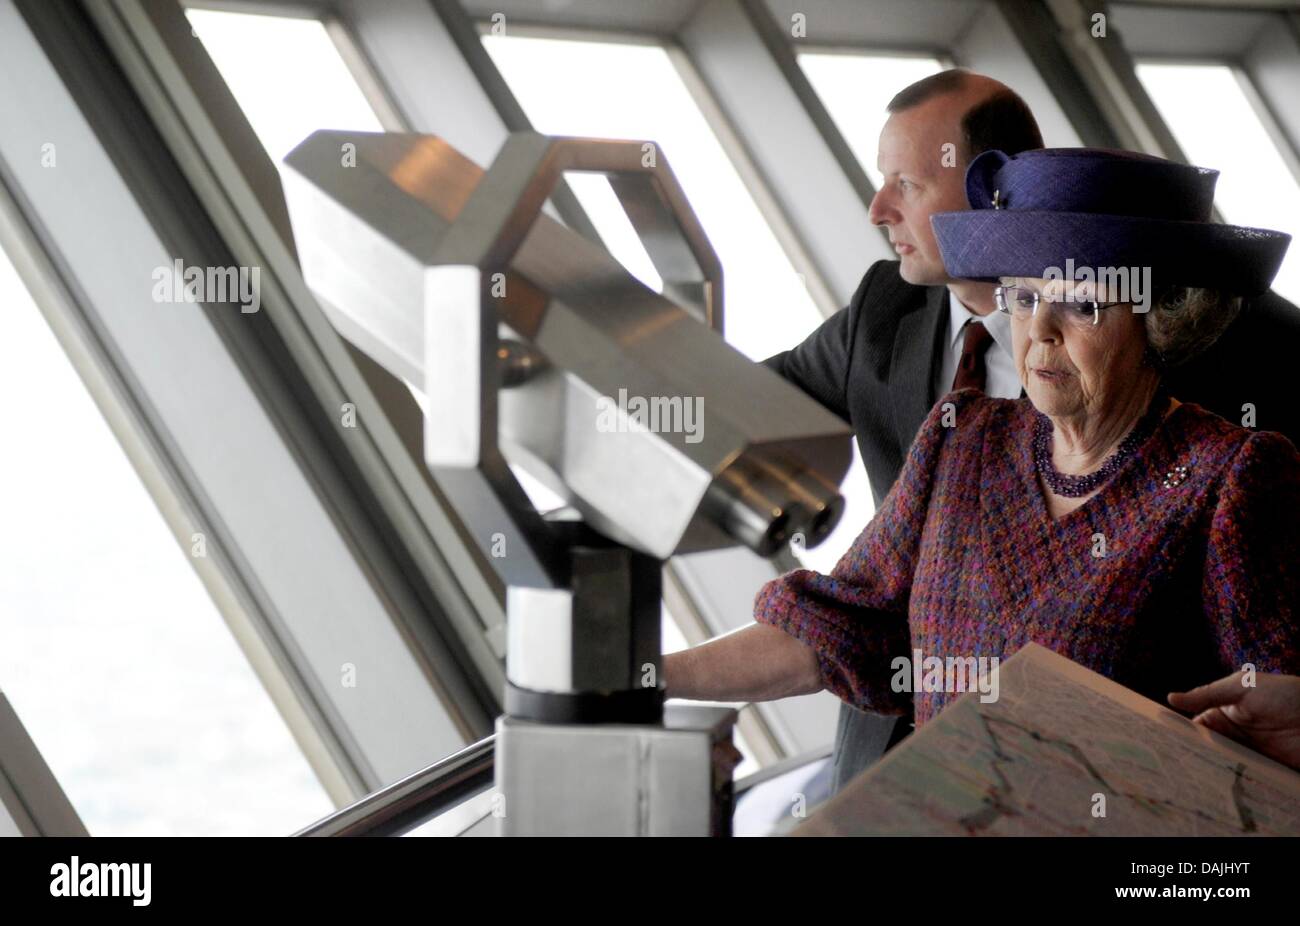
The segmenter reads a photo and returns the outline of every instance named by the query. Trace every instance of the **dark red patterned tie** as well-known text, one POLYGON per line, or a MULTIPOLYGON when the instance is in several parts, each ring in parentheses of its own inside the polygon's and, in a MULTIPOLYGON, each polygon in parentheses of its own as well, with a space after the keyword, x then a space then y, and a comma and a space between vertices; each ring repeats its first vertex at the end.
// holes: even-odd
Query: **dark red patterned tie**
POLYGON ((984 391, 986 384, 986 376, 985 353, 993 338, 983 323, 972 319, 966 323, 961 354, 952 386, 952 390, 971 387, 984 391))

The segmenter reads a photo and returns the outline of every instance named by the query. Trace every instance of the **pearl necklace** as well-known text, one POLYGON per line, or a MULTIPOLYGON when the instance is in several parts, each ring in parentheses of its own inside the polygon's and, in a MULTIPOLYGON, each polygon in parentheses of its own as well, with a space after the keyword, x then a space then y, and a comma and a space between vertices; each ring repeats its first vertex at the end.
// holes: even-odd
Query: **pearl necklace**
POLYGON ((1088 495, 1115 473, 1156 430, 1168 405, 1169 396, 1165 383, 1161 381, 1146 412, 1121 442, 1115 452, 1106 459, 1098 470, 1084 475, 1063 474, 1056 469, 1052 461, 1052 427, 1050 419, 1042 412, 1037 413, 1032 445, 1034 462, 1039 473, 1052 491, 1059 496, 1078 498, 1088 495))

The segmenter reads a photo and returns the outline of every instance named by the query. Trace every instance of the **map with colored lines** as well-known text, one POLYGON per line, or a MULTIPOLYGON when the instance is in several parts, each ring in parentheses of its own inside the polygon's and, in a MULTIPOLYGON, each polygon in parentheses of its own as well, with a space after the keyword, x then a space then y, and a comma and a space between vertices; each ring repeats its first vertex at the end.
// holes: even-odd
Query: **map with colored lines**
POLYGON ((1000 666, 1000 698, 994 703, 981 703, 977 692, 959 698, 842 790, 793 832, 797 835, 1300 835, 1300 773, 1231 741, 1037 644, 1029 644, 1000 666))

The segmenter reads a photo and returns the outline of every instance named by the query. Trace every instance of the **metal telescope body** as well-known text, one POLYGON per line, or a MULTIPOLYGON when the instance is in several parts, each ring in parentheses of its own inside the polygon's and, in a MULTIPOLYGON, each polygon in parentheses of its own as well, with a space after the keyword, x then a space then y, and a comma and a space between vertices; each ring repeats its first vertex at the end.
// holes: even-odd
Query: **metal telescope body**
POLYGON ((661 563, 672 555, 740 544, 766 556, 798 534, 810 548, 827 536, 844 509, 837 487, 850 462, 850 432, 839 418, 724 342, 721 265, 660 152, 647 143, 512 134, 486 172, 434 135, 316 131, 287 156, 280 170, 304 280, 338 331, 394 375, 420 389, 426 397, 425 458, 465 528, 507 588, 507 712, 498 721, 497 785, 505 800, 502 833, 702 833, 727 831, 731 768, 717 744, 729 743, 734 710, 664 705, 660 677, 661 563), (605 173, 664 283, 662 294, 645 287, 603 248, 543 214, 543 205, 566 170, 605 173), (564 510, 537 512, 510 468, 527 471, 566 501, 564 510))

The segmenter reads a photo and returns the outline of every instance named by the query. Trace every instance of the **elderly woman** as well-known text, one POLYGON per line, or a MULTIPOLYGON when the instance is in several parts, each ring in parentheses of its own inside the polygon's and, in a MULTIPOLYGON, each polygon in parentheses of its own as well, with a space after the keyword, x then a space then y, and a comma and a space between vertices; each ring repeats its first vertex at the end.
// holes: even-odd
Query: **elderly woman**
POLYGON ((1216 173, 1126 152, 1048 148, 1010 157, 992 150, 973 160, 966 177, 971 211, 934 215, 933 223, 950 276, 999 282, 997 307, 1011 316, 1015 359, 1027 397, 1012 402, 963 388, 940 399, 922 426, 896 485, 830 576, 799 569, 765 585, 755 600, 756 625, 664 660, 668 696, 725 700, 765 700, 827 689, 860 709, 899 715, 912 705, 919 726, 962 692, 899 685, 896 657, 1008 657, 1032 640, 1158 701, 1252 664, 1262 673, 1300 671, 1300 456, 1285 436, 1248 429, 1167 394, 1161 372, 1206 347, 1231 320, 1242 296, 1267 290, 1290 237, 1209 222, 1216 173), (1128 279, 1101 271, 1131 267, 1128 279))

